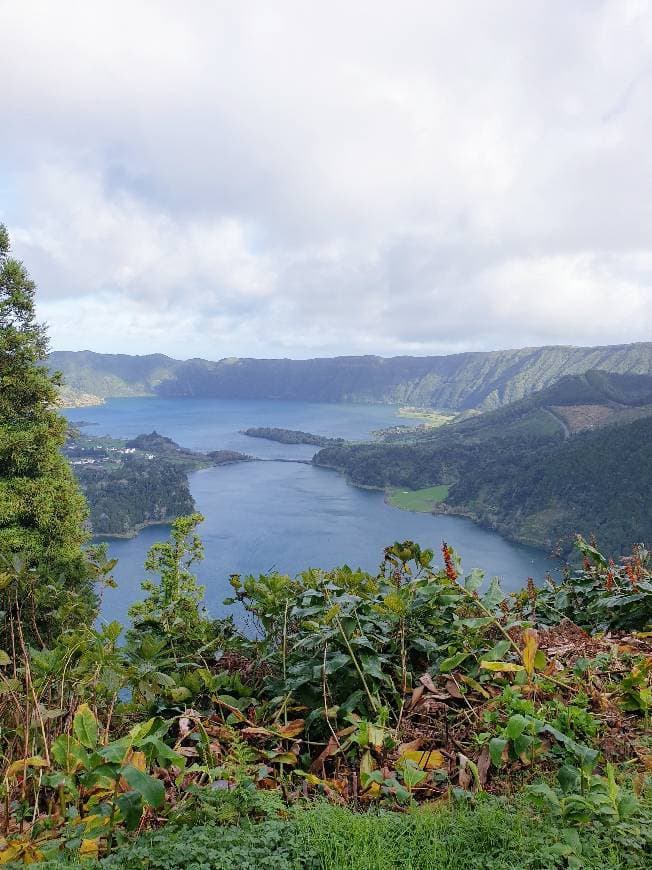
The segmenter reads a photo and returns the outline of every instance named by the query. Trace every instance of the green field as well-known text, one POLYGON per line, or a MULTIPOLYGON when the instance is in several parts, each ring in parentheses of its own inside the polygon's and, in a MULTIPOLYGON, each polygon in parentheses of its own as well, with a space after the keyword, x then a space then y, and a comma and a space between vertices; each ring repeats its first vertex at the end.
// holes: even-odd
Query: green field
POLYGON ((399 416, 407 418, 414 418, 419 420, 429 427, 438 427, 455 419, 456 415, 442 412, 433 409, 409 407, 401 407, 398 412, 399 416))
POLYGON ((439 485, 416 490, 410 490, 394 489, 388 492, 387 499, 389 505, 406 510, 423 512, 427 512, 431 511, 433 506, 445 500, 449 491, 449 485, 439 485))

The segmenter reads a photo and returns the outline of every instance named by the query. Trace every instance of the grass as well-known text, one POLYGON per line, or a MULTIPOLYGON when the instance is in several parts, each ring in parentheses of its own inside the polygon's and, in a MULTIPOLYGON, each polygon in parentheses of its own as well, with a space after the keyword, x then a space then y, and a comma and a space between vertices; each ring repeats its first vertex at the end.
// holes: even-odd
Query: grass
MULTIPOLYGON (((475 804, 465 803, 452 806, 421 807, 405 814, 384 811, 357 813, 345 808, 325 804, 299 814, 294 820, 303 844, 302 854, 311 855, 312 862, 305 865, 323 870, 460 870, 513 870, 517 868, 551 868, 569 866, 559 852, 560 834, 558 824, 549 818, 537 815, 528 808, 486 797, 475 804)), ((611 836, 602 837, 591 831, 582 837, 580 867, 587 868, 645 867, 645 862, 613 842, 611 836)))
MULTIPOLYGON (((271 818, 257 823, 242 819, 239 825, 201 823, 182 827, 173 825, 142 835, 132 844, 125 843, 110 857, 98 862, 83 862, 89 868, 169 870, 182 867, 191 870, 256 870, 262 866, 271 870, 513 870, 517 868, 558 868, 571 866, 604 870, 647 867, 642 853, 617 840, 609 830, 584 830, 572 850, 577 863, 567 863, 568 854, 564 856, 563 833, 553 819, 534 812, 530 806, 483 796, 475 802, 420 807, 404 813, 375 810, 360 812, 323 802, 289 810, 287 819, 271 818)), ((80 866, 63 860, 45 863, 47 868, 80 866)))
POLYGON ((449 485, 439 485, 416 490, 408 490, 396 489, 389 491, 387 499, 389 504, 395 507, 406 510, 421 512, 430 512, 433 506, 444 501, 448 495, 449 489, 449 485))
POLYGON ((401 407, 398 412, 399 416, 406 418, 412 418, 420 420, 430 427, 437 427, 449 422, 454 419, 456 415, 443 413, 435 410, 422 408, 408 407, 401 407))

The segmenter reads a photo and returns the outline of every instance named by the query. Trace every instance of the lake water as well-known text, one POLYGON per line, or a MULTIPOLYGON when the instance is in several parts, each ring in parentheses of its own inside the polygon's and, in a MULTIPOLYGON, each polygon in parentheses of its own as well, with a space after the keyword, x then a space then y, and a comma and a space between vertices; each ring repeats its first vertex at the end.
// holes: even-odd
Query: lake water
MULTIPOLYGON (((218 617, 230 611, 221 602, 230 593, 229 574, 257 574, 274 569, 291 574, 308 567, 331 568, 344 563, 372 571, 378 567, 384 547, 396 540, 410 539, 437 550, 444 539, 461 553, 465 571, 481 566, 489 576, 498 575, 507 591, 521 587, 529 576, 538 581, 555 566, 543 553, 511 542, 462 518, 413 513, 393 508, 384 503, 383 494, 352 487, 336 472, 298 463, 265 461, 204 469, 190 476, 191 491, 205 520, 200 529, 207 556, 196 571, 205 587, 209 612, 218 617)), ((225 448, 241 451, 265 459, 310 459, 315 449, 307 445, 285 445, 241 435, 239 430, 254 426, 276 426, 349 439, 368 438, 372 430, 402 422, 396 407, 250 400, 171 399, 111 399, 103 406, 66 410, 69 420, 93 423, 84 433, 127 438, 155 429, 184 446, 203 451, 225 448)), ((124 620, 129 605, 140 596, 144 560, 149 546, 167 536, 166 526, 147 527, 131 540, 109 540, 110 555, 120 560, 115 572, 119 588, 105 591, 103 617, 124 620)))

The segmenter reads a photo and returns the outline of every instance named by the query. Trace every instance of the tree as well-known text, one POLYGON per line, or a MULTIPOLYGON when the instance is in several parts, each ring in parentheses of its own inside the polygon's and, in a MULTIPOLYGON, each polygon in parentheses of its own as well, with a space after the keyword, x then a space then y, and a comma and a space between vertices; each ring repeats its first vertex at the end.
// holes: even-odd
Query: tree
POLYGON ((149 579, 142 582, 142 590, 148 593, 144 601, 136 603, 128 610, 135 626, 129 636, 133 639, 142 631, 158 634, 170 641, 176 656, 180 653, 194 653, 208 641, 210 624, 206 617, 203 601, 205 590, 190 571, 190 566, 204 558, 203 546, 194 529, 205 519, 200 513, 195 514, 179 517, 172 523, 170 541, 157 543, 150 548, 145 564, 145 570, 160 577, 159 582, 149 579))
POLYGON ((28 641, 46 643, 66 627, 91 621, 96 610, 92 571, 83 549, 88 536, 85 530, 86 503, 60 450, 66 437, 66 421, 56 410, 60 375, 50 375, 45 365, 48 344, 45 326, 37 322, 34 308, 35 286, 23 264, 10 256, 9 238, 5 227, 0 224, 0 593, 4 599, 4 614, 0 629, 14 648, 18 645, 17 626, 28 641))

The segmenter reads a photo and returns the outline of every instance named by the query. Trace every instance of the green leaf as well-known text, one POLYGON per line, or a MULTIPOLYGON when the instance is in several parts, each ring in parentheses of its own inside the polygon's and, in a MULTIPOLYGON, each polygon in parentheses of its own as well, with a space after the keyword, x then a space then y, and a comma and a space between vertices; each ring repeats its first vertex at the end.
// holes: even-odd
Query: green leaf
POLYGON ((139 770, 131 764, 127 764, 122 768, 121 773, 124 778, 132 789, 141 795, 145 803, 157 808, 161 807, 164 801, 165 795, 164 787, 162 782, 154 777, 139 770))
POLYGON ((139 746, 144 749, 151 747, 156 758, 160 765, 162 761, 168 761, 182 768, 185 764, 185 758, 162 741, 158 737, 151 736, 139 741, 139 746))
POLYGON ((324 670, 327 675, 331 675, 345 666, 351 663, 350 655, 340 652, 328 657, 326 661, 324 670))
POLYGON ((514 738, 513 742, 514 752, 519 756, 528 751, 535 741, 535 738, 527 734, 521 734, 514 738))
POLYGON ((546 667, 547 661, 545 653, 541 650, 538 650, 535 655, 534 660, 534 666, 536 670, 542 670, 546 667))
POLYGON ((494 672, 508 672, 517 673, 521 672, 525 673, 525 669, 522 665, 510 662, 481 660, 480 665, 481 668, 494 672))
POLYGON ((470 574, 465 577, 464 584, 465 591, 472 593, 478 590, 484 581, 484 573, 482 570, 475 568, 470 574))
POLYGON ((132 739, 129 737, 123 737, 108 744, 98 750, 98 754, 108 762, 117 763, 121 763, 132 745, 132 739))
POLYGON ((553 808, 557 809, 560 805, 559 799, 556 793, 545 783, 539 783, 527 787, 527 794, 545 799, 553 808))
POLYGON ((0 650, 0 666, 5 666, 10 664, 11 663, 11 659, 7 653, 3 650, 0 650))
POLYGON ((378 656, 372 655, 361 655, 360 660, 362 668, 365 674, 369 674, 377 679, 384 679, 384 675, 382 671, 381 662, 378 656))
POLYGON ((483 598, 483 602, 486 608, 493 611, 505 599, 505 595, 500 585, 499 577, 492 577, 490 583, 489 588, 483 598))
POLYGON ((507 724, 505 731, 506 736, 511 739, 514 740, 522 734, 528 724, 528 720, 523 716, 519 714, 511 716, 507 724))
POLYGON ((484 658, 488 661, 501 661, 511 646, 510 642, 506 640, 501 640, 495 644, 495 646, 485 654, 484 658))
POLYGON ((422 770, 412 762, 407 762, 401 769, 401 775, 406 786, 411 789, 417 786, 427 778, 427 772, 422 770))
POLYGON ((76 711, 73 721, 73 732, 78 741, 85 747, 89 749, 96 749, 98 738, 98 728, 97 721, 87 704, 81 704, 76 711))
POLYGON ((67 773, 73 773, 80 765, 85 769, 89 769, 90 764, 89 759, 89 754, 79 741, 70 735, 62 734, 54 740, 51 746, 51 754, 59 766, 67 773))
POLYGON ((570 846, 577 856, 582 855, 582 845, 579 832, 574 828, 565 828, 560 833, 563 841, 570 846))
POLYGON ((439 669, 441 673, 445 673, 451 671, 463 662, 470 654, 466 652, 458 652, 451 656, 442 660, 439 665, 439 669))
POLYGON ((508 743, 507 739, 499 738, 492 738, 489 743, 489 752, 492 763, 497 767, 501 767, 503 762, 502 758, 503 752, 508 743))
POLYGON ((565 764, 558 770, 557 777, 562 791, 566 794, 578 790, 580 781, 580 771, 576 768, 565 764))
POLYGON ((125 828, 129 831, 133 831, 137 828, 142 816, 143 810, 143 802, 142 795, 137 792, 129 792, 118 797, 117 804, 125 824, 125 828))

